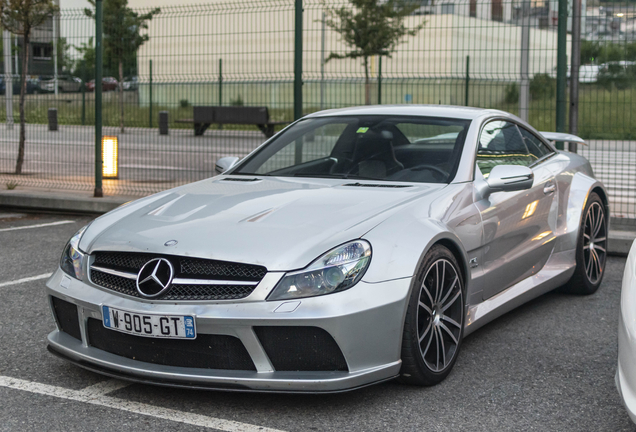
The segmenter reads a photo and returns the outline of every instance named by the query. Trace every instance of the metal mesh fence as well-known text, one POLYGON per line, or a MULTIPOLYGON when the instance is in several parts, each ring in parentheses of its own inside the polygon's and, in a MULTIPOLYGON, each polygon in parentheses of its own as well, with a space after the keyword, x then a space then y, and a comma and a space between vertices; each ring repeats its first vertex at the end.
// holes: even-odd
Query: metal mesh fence
MULTIPOLYGON (((148 24, 148 40, 124 62, 122 92, 116 91, 121 78, 117 62, 105 55, 103 120, 105 135, 119 137, 119 174, 116 180, 104 179, 105 194, 143 195, 212 176, 216 159, 225 156, 244 156, 264 141, 271 130, 258 127, 254 119, 246 124, 212 122, 200 136, 195 134, 196 107, 266 107, 266 118, 275 131, 294 119, 294 0, 257 1, 247 1, 164 7, 148 24), (160 118, 167 119, 168 134, 160 134, 160 118)), ((368 70, 371 103, 465 105, 506 110, 525 118, 538 130, 555 131, 556 107, 557 1, 458 0, 452 3, 423 4, 404 21, 409 28, 425 23, 416 36, 405 36, 391 56, 369 58, 368 70), (528 92, 529 100, 520 106, 520 96, 528 92)), ((5 96, 0 96, 0 187, 23 186, 92 190, 94 165, 94 93, 91 89, 94 22, 81 10, 63 10, 55 23, 40 32, 30 51, 39 75, 32 78, 26 98, 26 154, 22 175, 14 175, 18 146, 18 96, 13 95, 14 128, 8 128, 5 96), (57 109, 58 131, 49 131, 48 116, 50 108, 57 109), (58 78, 53 79, 54 61, 53 44, 57 51, 58 78)), ((589 8, 583 4, 580 82, 579 135, 590 141, 588 146, 578 150, 591 161, 597 175, 610 189, 613 213, 628 220, 636 220, 636 87, 635 7, 627 4, 589 8)), ((361 59, 328 59, 331 53, 343 55, 351 50, 328 24, 330 8, 348 5, 345 0, 304 0, 303 23, 303 112, 365 104, 366 79, 361 59)), ((19 38, 11 38, 14 81, 18 79, 13 61, 23 52, 19 38)), ((572 37, 568 33, 568 64, 572 37)))

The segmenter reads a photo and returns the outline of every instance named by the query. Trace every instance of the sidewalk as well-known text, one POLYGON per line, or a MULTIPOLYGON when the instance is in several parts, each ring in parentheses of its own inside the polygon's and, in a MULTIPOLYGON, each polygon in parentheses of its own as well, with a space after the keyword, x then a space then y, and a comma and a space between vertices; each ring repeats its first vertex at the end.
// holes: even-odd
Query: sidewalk
POLYGON ((102 214, 112 210, 127 202, 140 198, 141 197, 121 196, 108 196, 101 198, 94 198, 92 192, 82 191, 63 191, 52 189, 29 187, 22 187, 12 190, 0 189, 0 207, 27 210, 48 211, 74 213, 102 214))
MULTIPOLYGON (((140 198, 139 196, 108 196, 101 198, 94 198, 92 192, 82 191, 63 191, 51 189, 28 187, 22 187, 12 190, 0 189, 0 207, 25 210, 76 213, 102 214, 112 210, 125 203, 140 198)), ((633 242, 636 238, 636 225, 617 218, 612 220, 609 235, 609 253, 623 255, 628 253, 633 242)))

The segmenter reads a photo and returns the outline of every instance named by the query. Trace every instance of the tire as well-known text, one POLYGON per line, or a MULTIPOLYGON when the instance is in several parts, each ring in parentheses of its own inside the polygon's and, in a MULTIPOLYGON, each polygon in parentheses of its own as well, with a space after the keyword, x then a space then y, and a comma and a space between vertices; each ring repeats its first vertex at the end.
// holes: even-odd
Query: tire
POLYGON ((430 386, 438 384, 448 376, 458 356, 463 336, 464 308, 465 292, 463 278, 457 261, 452 253, 443 245, 435 245, 427 253, 417 273, 410 297, 404 325, 401 356, 402 366, 398 380, 402 383, 423 386, 430 386), (437 281, 442 281, 441 291, 438 287, 437 281))
POLYGON ((598 194, 592 192, 589 196, 582 218, 577 240, 576 255, 576 268, 572 278, 559 290, 565 293, 579 295, 591 295, 597 291, 603 279, 607 253, 607 240, 608 234, 606 209, 598 194))

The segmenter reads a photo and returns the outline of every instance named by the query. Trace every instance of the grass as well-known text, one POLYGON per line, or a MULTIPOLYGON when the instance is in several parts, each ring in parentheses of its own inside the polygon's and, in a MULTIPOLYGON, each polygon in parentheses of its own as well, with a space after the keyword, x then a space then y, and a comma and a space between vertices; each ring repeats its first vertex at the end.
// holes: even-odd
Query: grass
MULTIPOLYGON (((578 135, 585 139, 626 140, 636 140, 636 88, 623 90, 612 89, 608 91, 594 85, 582 85, 579 94, 579 112, 578 135)), ((538 131, 554 131, 556 127, 556 98, 530 101, 529 121, 538 131)), ((518 115, 518 104, 506 104, 502 102, 495 107, 518 115)), ((569 120, 566 115, 566 131, 569 126, 569 120)), ((569 105, 569 96, 567 102, 569 105)))
POLYGON ((10 181, 5 184, 5 185, 8 190, 13 190, 18 186, 18 182, 14 181, 10 181))
MULTIPOLYGON (((636 139, 636 88, 621 90, 614 88, 608 91, 596 85, 588 85, 582 84, 580 89, 579 116, 579 135, 585 139, 602 139, 631 140, 636 139)), ((48 120, 48 108, 58 108, 58 121, 60 125, 82 125, 82 100, 80 94, 61 94, 57 98, 52 95, 28 96, 26 105, 27 123, 46 124, 48 120)), ((476 95, 471 97, 471 105, 487 108, 495 108, 518 114, 518 103, 508 104, 504 102, 504 83, 496 85, 491 84, 480 89, 470 89, 476 95)), ((537 130, 555 131, 556 101, 553 97, 539 100, 532 100, 529 109, 529 121, 537 130)), ((193 125, 185 123, 174 123, 175 119, 192 119, 192 107, 183 105, 176 99, 174 104, 153 106, 151 127, 157 128, 158 112, 168 110, 171 129, 191 129, 193 125)), ((136 93, 126 93, 125 104, 125 126, 130 127, 149 127, 150 108, 139 105, 136 93)), ((119 126, 119 109, 116 92, 104 93, 103 114, 103 126, 119 126)), ((290 100, 287 108, 270 108, 270 117, 275 121, 291 121, 293 117, 293 107, 290 100)), ((85 108, 85 125, 94 125, 94 107, 92 94, 87 94, 85 108)), ((224 125, 224 129, 233 130, 258 130, 256 126, 242 125, 224 125)), ((4 103, 0 103, 0 123, 5 121, 4 103)), ((317 111, 318 107, 305 107, 304 113, 317 111)), ((17 97, 14 103, 14 118, 17 123, 17 97)), ((452 103, 453 101, 440 100, 441 103, 452 103)), ((387 98, 383 99, 388 103, 395 102, 387 98)), ((413 100, 417 102, 431 102, 426 100, 413 100)), ((346 102, 342 101, 339 105, 346 106, 346 102)))

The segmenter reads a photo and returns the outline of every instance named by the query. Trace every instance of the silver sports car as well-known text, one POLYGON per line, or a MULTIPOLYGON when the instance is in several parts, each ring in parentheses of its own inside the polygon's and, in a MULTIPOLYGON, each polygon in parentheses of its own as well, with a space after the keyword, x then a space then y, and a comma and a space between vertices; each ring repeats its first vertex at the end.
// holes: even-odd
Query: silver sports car
POLYGON ((574 153, 555 150, 548 140, 583 142, 580 138, 566 134, 540 133, 515 116, 500 111, 454 107, 410 105, 355 108, 318 112, 295 122, 242 160, 224 157, 216 164, 222 175, 134 201, 99 218, 73 236, 64 249, 59 268, 47 283, 47 292, 57 328, 48 336, 49 351, 82 367, 114 377, 164 385, 219 389, 285 392, 337 392, 396 378, 408 384, 431 385, 441 382, 453 368, 465 336, 520 304, 556 288, 578 294, 591 294, 599 287, 604 273, 609 215, 607 191, 595 178, 588 161, 574 153))

